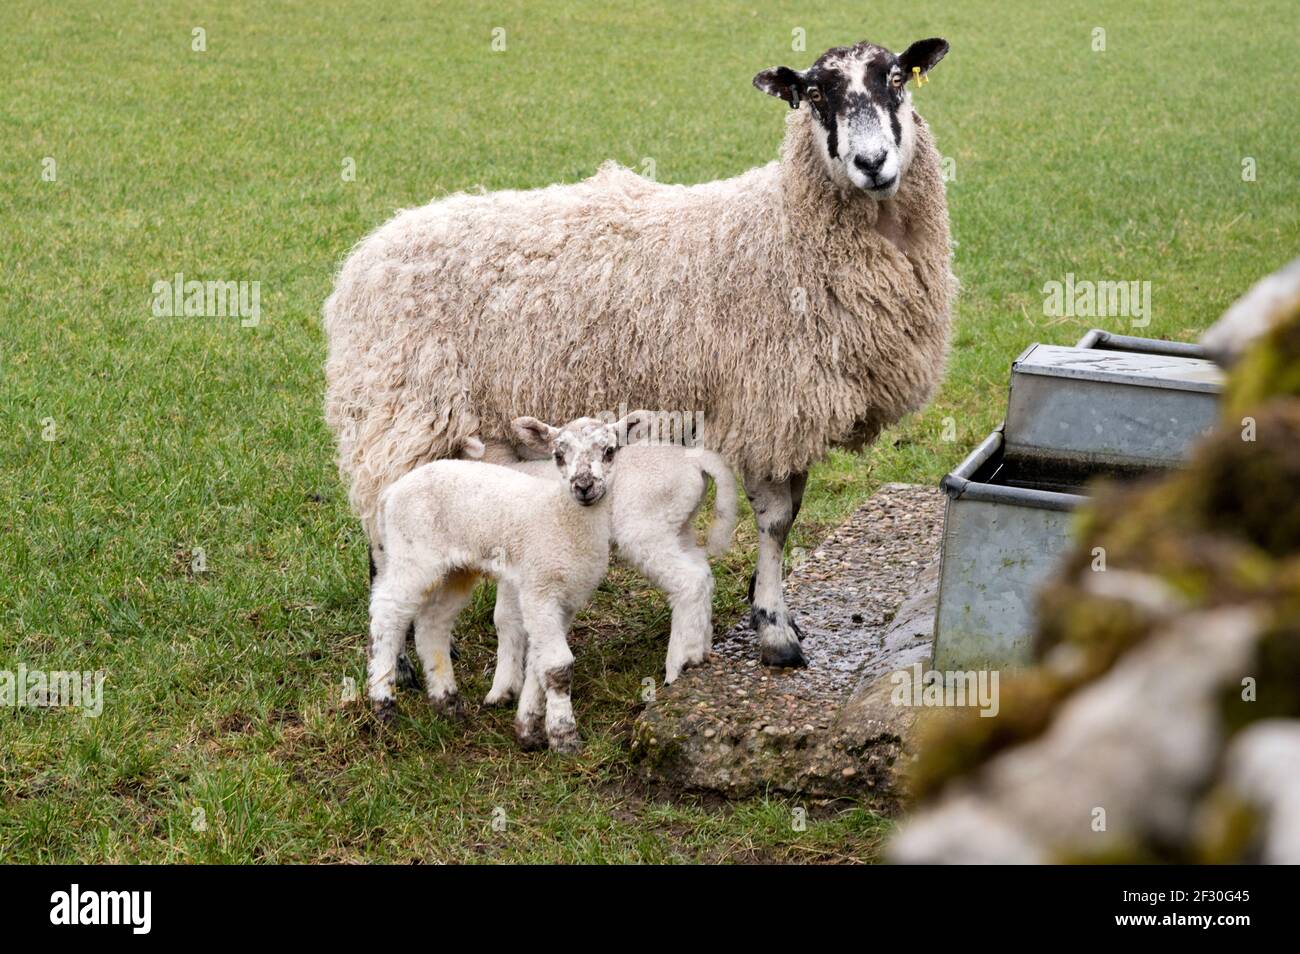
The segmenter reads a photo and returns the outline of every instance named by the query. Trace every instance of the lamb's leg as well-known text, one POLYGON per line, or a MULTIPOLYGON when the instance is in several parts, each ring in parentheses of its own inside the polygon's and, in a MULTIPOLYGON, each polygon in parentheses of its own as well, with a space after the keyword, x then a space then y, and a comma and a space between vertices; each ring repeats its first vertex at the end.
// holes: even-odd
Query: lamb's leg
MULTIPOLYGON (((528 696, 530 679, 534 684, 533 692, 545 694, 545 733, 550 750, 562 753, 577 753, 581 747, 571 702, 571 685, 574 658, 568 646, 566 637, 568 620, 558 607, 521 595, 521 605, 528 637, 527 668, 524 695, 528 696)), ((523 743, 526 728, 517 721, 516 727, 523 743)))
POLYGON ((646 577, 666 594, 672 609, 672 620, 665 667, 665 683, 673 683, 684 668, 702 663, 710 656, 712 638, 711 609, 714 581, 706 556, 693 539, 693 531, 688 526, 686 534, 663 533, 650 538, 640 536, 634 545, 620 547, 620 554, 642 572, 646 577))
POLYGON ((423 581, 407 581, 399 574, 389 573, 372 588, 370 608, 370 636, 368 670, 368 694, 377 716, 385 720, 390 719, 395 711, 395 699, 397 658, 403 644, 405 634, 423 604, 423 581))
POLYGON ((527 640, 518 599, 518 594, 514 586, 502 580, 498 582, 494 618, 498 644, 497 662, 493 684, 484 701, 485 705, 494 706, 507 704, 519 698, 523 686, 527 640))
MULTIPOLYGON (((413 638, 413 626, 407 632, 403 641, 403 647, 399 652, 396 665, 395 679, 397 687, 417 690, 421 689, 419 676, 411 665, 404 647, 406 642, 413 638)), ((373 547, 369 547, 368 551, 369 565, 369 583, 373 587, 377 571, 373 547)))
POLYGON ((536 670, 530 665, 526 665, 523 683, 520 693, 515 722, 516 736, 522 748, 529 751, 544 748, 547 742, 544 730, 544 723, 546 708, 546 700, 536 670))
POLYGON ((783 552, 788 534, 802 499, 807 475, 801 474, 780 482, 745 477, 746 492, 754 513, 759 535, 757 566, 751 588, 752 620, 759 637, 761 663, 782 668, 807 665, 799 643, 799 633, 785 604, 782 588, 783 552))
POLYGON ((415 619, 415 638, 416 648, 424 668, 428 687, 428 699, 435 710, 447 719, 458 720, 463 717, 463 709, 456 685, 450 650, 452 628, 456 618, 470 599, 475 581, 475 574, 460 572, 451 574, 443 585, 431 593, 415 619))
POLYGON ((665 678, 666 683, 673 683, 683 668, 700 665, 710 658, 713 638, 712 603, 714 588, 714 577, 705 553, 692 541, 688 549, 683 550, 674 574, 674 587, 667 592, 672 609, 674 635, 678 638, 679 653, 675 658, 673 641, 670 639, 665 678))

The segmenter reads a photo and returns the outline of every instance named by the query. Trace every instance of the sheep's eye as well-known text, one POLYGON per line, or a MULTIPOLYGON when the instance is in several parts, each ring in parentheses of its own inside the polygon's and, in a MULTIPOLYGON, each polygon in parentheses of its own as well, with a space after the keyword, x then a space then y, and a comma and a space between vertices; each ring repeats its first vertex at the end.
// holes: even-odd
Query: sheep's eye
POLYGON ((554 454, 554 459, 557 465, 563 467, 565 464, 565 457, 562 451, 556 451, 554 454))
POLYGON ((606 463, 612 461, 615 455, 615 447, 607 447, 604 452, 604 459, 606 463))
POLYGON ((817 87, 810 87, 807 91, 807 96, 812 102, 819 103, 822 101, 822 95, 820 91, 817 87))

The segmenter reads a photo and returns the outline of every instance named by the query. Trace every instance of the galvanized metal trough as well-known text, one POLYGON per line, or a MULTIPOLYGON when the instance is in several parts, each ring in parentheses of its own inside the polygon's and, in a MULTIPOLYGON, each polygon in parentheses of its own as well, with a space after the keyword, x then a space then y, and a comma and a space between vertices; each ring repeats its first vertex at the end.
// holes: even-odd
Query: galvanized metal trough
POLYGON ((933 665, 945 671, 1015 666, 1029 661, 1036 593, 1070 544, 1071 513, 1086 502, 1085 483, 1095 476, 1125 477, 1177 466, 1196 439, 1214 423, 1223 376, 1197 346, 1114 335, 1094 329, 1073 348, 1032 345, 1013 363, 1007 420, 940 483, 947 496, 933 665))
POLYGON ((1146 470, 1177 466, 1191 444, 1214 425, 1223 378, 1221 370, 1198 346, 1113 335, 1094 330, 1074 348, 1033 344, 1013 363, 1005 431, 1008 457, 1066 463, 1089 468, 1146 470))

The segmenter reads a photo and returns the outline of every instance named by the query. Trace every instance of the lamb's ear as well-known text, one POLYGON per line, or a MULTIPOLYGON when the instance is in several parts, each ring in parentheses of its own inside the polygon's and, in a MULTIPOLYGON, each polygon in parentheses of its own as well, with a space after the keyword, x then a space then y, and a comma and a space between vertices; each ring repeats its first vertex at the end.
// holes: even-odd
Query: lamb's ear
POLYGON ((945 56, 949 49, 949 43, 941 38, 930 38, 914 42, 900 55, 899 60, 905 79, 912 79, 914 67, 919 67, 921 75, 926 75, 945 56))
POLYGON ((559 430, 535 418, 526 416, 517 418, 512 421, 512 428, 515 434, 524 445, 537 452, 546 455, 552 452, 554 439, 559 435, 559 430))
POLYGON ((610 425, 613 429, 617 438, 617 445, 621 447, 630 444, 635 443, 649 436, 648 431, 653 418, 653 412, 646 410, 637 410, 628 414, 623 418, 610 425))
POLYGON ((780 98, 789 104, 791 108, 797 108, 804 94, 806 82, 805 75, 782 65, 761 71, 754 77, 753 84, 756 88, 770 95, 780 98))

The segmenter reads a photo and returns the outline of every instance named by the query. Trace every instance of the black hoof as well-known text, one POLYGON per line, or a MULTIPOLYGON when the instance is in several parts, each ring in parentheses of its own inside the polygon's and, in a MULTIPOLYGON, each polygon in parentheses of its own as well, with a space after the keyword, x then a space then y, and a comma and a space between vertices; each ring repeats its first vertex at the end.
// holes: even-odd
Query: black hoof
POLYGON ((464 721, 466 717, 465 708, 459 693, 454 693, 439 699, 430 699, 430 705, 438 715, 450 722, 457 723, 464 721))
POLYGON ((396 715, 396 700, 390 698, 374 701, 372 704, 372 710, 377 721, 381 723, 387 724, 392 722, 396 715))
POLYGON ((749 581, 747 599, 750 604, 753 603, 756 585, 757 572, 756 571, 751 574, 749 581))
POLYGON ((760 647, 760 660, 763 665, 776 668, 801 668, 807 666, 807 661, 798 642, 773 645, 763 643, 760 647))
POLYGON ((423 689, 420 675, 412 665, 406 653, 402 652, 398 657, 396 667, 395 677, 396 685, 400 688, 418 690, 423 689))
POLYGON ((451 640, 449 652, 450 658, 453 662, 460 660, 460 655, 457 644, 457 642, 454 638, 451 640))
POLYGON ((800 642, 804 641, 804 634, 802 630, 794 620, 793 618, 788 618, 788 624, 793 631, 800 642))
POLYGON ((546 749, 548 742, 546 736, 540 724, 527 727, 516 724, 516 737, 523 751, 536 751, 546 749))

